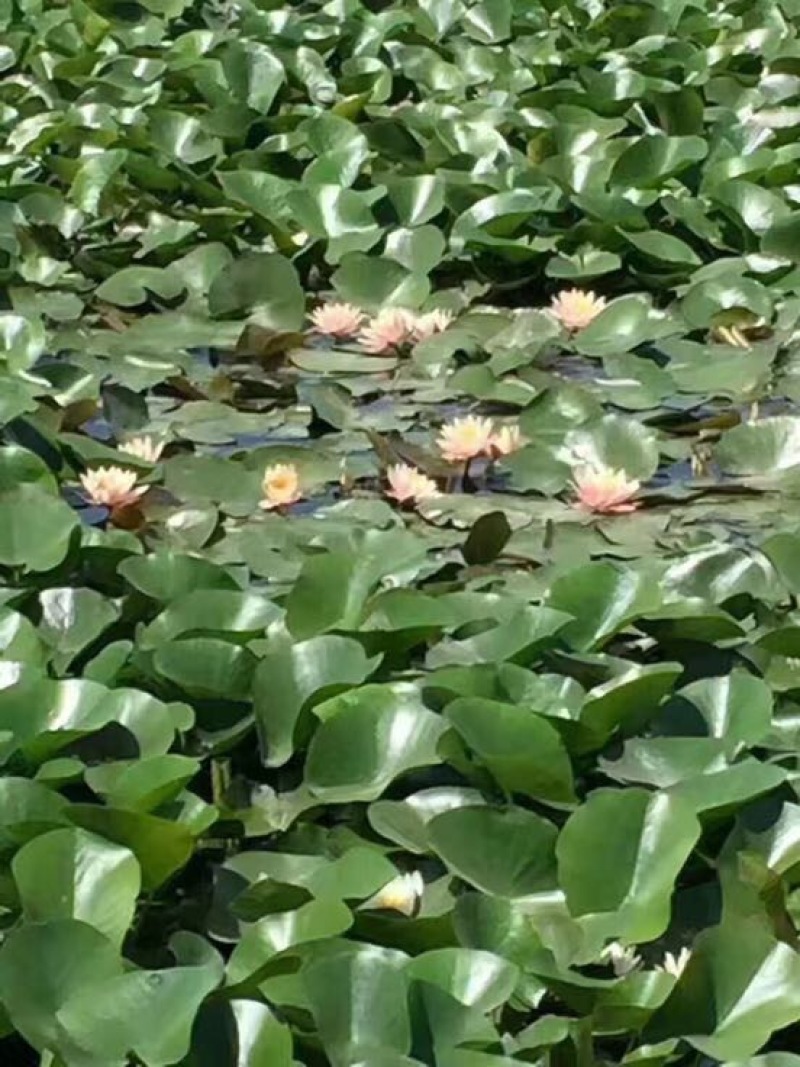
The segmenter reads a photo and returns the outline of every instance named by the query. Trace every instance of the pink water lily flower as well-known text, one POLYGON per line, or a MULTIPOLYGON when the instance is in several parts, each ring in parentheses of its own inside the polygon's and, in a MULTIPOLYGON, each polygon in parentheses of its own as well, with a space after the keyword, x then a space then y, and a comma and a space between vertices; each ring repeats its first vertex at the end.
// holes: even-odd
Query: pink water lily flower
POLYGON ((310 316, 315 332, 320 334, 338 339, 345 339, 355 336, 361 327, 364 319, 364 313, 357 307, 348 303, 335 302, 327 304, 323 304, 312 312, 310 316))
POLYGON ((571 333, 585 328, 606 308, 607 302, 602 296, 598 296, 593 292, 587 292, 575 288, 561 292, 552 300, 551 309, 562 325, 571 333))
POLYGON ((607 468, 583 467, 574 472, 574 488, 577 494, 577 506, 594 513, 619 514, 632 512, 638 507, 638 503, 632 499, 641 486, 639 481, 628 477, 624 471, 607 468))
POLYGON ((133 438, 119 445, 117 450, 155 464, 161 456, 166 442, 156 440, 146 435, 133 438))
POLYGON ((490 453, 493 458, 499 458, 517 451, 528 443, 528 439, 523 436, 518 425, 505 425, 492 435, 490 442, 490 453))
POLYGON ((297 469, 293 464, 277 464, 266 467, 262 482, 262 490, 263 498, 260 504, 261 508, 267 510, 288 507, 302 499, 299 476, 297 469))
POLYGON ((148 486, 137 486, 137 472, 114 466, 107 466, 88 470, 79 477, 87 498, 92 504, 113 509, 126 507, 137 503, 148 490, 148 486))
POLYGON ((385 494, 399 503, 411 503, 416 504, 423 500, 435 498, 440 495, 439 491, 435 482, 417 469, 406 464, 398 464, 387 468, 387 479, 390 485, 385 494))
POLYGON ((416 317, 413 328, 414 341, 419 342, 425 340, 432 336, 445 330, 451 325, 454 317, 451 311, 441 309, 437 309, 416 317))
POLYGON ((472 415, 461 418, 456 418, 442 427, 437 443, 443 458, 450 462, 467 462, 481 455, 489 455, 494 434, 493 422, 489 419, 472 415))
POLYGON ((364 351, 372 355, 385 355, 394 353, 414 339, 415 317, 410 311, 400 308, 389 308, 382 311, 369 322, 359 333, 359 342, 364 351))

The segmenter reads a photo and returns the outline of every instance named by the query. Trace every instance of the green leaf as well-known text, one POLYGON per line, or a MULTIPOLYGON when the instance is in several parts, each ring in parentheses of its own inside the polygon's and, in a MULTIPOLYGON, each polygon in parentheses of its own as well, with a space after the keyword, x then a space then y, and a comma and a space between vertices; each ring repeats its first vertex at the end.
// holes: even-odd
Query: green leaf
POLYGON ((351 1067, 363 1057, 371 1063, 376 1052, 406 1053, 410 1051, 411 1033, 407 1004, 407 980, 403 969, 406 957, 376 945, 350 945, 337 952, 311 961, 302 971, 302 980, 326 1055, 334 1067, 351 1067))
POLYGON ((92 642, 118 618, 118 608, 95 590, 65 587, 44 590, 40 595, 42 618, 39 628, 40 635, 65 664, 92 642))
POLYGON ((13 491, 0 494, 0 563, 6 566, 21 567, 28 571, 48 571, 64 559, 77 524, 76 516, 64 502, 34 485, 24 485, 13 491))
POLYGON ((43 353, 46 343, 45 329, 40 321, 9 312, 0 312, 0 356, 4 359, 9 370, 14 374, 28 370, 43 353))
POLYGON ((773 222, 768 228, 761 233, 761 250, 764 255, 781 257, 795 262, 800 256, 800 212, 795 212, 773 222))
POLYGON ((668 178, 682 171, 703 159, 709 150, 704 138, 693 136, 666 136, 662 134, 650 134, 633 140, 617 159, 610 176, 610 184, 642 188, 659 186, 668 178))
MULTIPOLYGON (((0 949, 0 999, 17 1030, 38 1051, 55 1050, 72 1062, 98 1067, 109 1063, 109 1057, 92 1056, 73 1038, 60 1015, 70 999, 86 989, 93 993, 122 973, 122 962, 118 951, 107 938, 91 926, 75 919, 59 919, 41 923, 23 924, 11 933, 0 949)), ((116 1067, 125 1063, 120 1055, 110 1060, 116 1067)))
POLYGON ((251 313, 261 326, 276 330, 295 331, 302 327, 305 308, 305 298, 296 271, 290 262, 279 254, 263 253, 247 253, 222 269, 212 282, 208 297, 209 309, 213 316, 225 316, 233 314, 251 313))
POLYGON ((398 216, 399 222, 405 226, 417 226, 428 222, 442 211, 444 204, 444 196, 445 188, 443 180, 436 174, 387 178, 385 182, 391 202, 398 216))
POLYGON ((675 697, 689 702, 700 712, 709 735, 724 742, 726 752, 732 757, 743 747, 750 747, 759 743, 771 729, 773 701, 771 692, 767 684, 759 678, 740 670, 723 677, 701 679, 679 690, 675 697))
POLYGON ((742 423, 725 433, 716 448, 714 454, 722 469, 729 473, 750 477, 764 478, 795 470, 800 464, 800 418, 788 414, 752 422, 742 423))
POLYGON ((413 274, 400 264, 390 259, 367 256, 359 252, 352 252, 343 256, 340 265, 333 275, 331 281, 341 300, 352 303, 369 312, 378 312, 382 307, 392 306, 416 308, 423 304, 431 291, 427 276, 413 274))
POLYGON ((654 1015, 645 1030, 645 1041, 660 1041, 673 1036, 683 1038, 706 1055, 720 1061, 743 1061, 763 1047, 773 1032, 788 1026, 800 1017, 800 959, 794 949, 773 939, 759 918, 739 918, 724 925, 704 931, 697 939, 689 966, 665 1003, 654 1015))
POLYGON ((224 589, 198 589, 179 597, 160 613, 150 625, 139 634, 138 645, 144 649, 155 649, 184 634, 201 632, 238 634, 254 636, 262 634, 268 625, 280 616, 280 611, 273 602, 258 594, 224 589))
POLYGON ((586 327, 576 335, 574 343, 576 350, 588 356, 601 357, 631 351, 658 334, 658 329, 651 317, 652 313, 646 300, 638 295, 622 296, 613 301, 586 327))
POLYGON ((193 851, 194 843, 190 832, 182 825, 142 813, 87 804, 77 804, 70 807, 69 814, 73 822, 84 829, 127 848, 136 856, 142 871, 142 882, 144 890, 151 890, 158 887, 187 863, 193 851))
POLYGON ((310 744, 305 769, 304 782, 319 800, 336 803, 377 798, 394 778, 413 768, 438 764, 437 743, 445 729, 444 721, 424 707, 415 687, 404 682, 384 685, 367 685, 334 698, 317 707, 315 712, 322 720, 310 744))
POLYGON ((254 657, 245 648, 212 638, 198 637, 169 642, 156 649, 153 659, 154 667, 160 675, 172 682, 187 693, 202 698, 224 698, 232 700, 242 700, 249 694, 255 663, 254 657))
POLYGON ((295 730, 302 712, 315 700, 323 699, 341 689, 362 684, 377 664, 377 660, 368 658, 361 644, 348 638, 328 634, 290 645, 280 645, 265 655, 259 664, 253 680, 254 708, 264 762, 271 767, 284 765, 293 754, 295 730))
POLYGON ((74 919, 92 926, 119 948, 133 919, 140 887, 140 869, 135 857, 129 850, 78 829, 60 829, 43 834, 26 844, 14 857, 12 868, 26 921, 37 923, 60 919, 74 919))
POLYGON ((669 920, 671 899, 676 879, 700 835, 700 826, 690 807, 677 799, 636 789, 621 791, 607 789, 594 792, 568 820, 559 838, 557 846, 559 883, 564 890, 570 912, 575 916, 586 916, 608 938, 620 937, 629 943, 651 940, 663 934, 669 920))
POLYGON ((534 813, 515 807, 499 810, 486 807, 461 807, 440 814, 429 823, 428 832, 432 848, 452 871, 490 896, 517 898, 555 888, 555 844, 557 832, 553 825, 534 813))
POLYGON ((182 933, 175 936, 172 943, 173 950, 187 956, 180 966, 158 970, 131 970, 124 974, 109 977, 104 983, 91 987, 81 986, 68 999, 60 1013, 66 1030, 78 1044, 99 1054, 124 1056, 131 1050, 152 1067, 165 1067, 182 1059, 189 1050, 192 1027, 200 1005, 221 981, 223 969, 221 960, 206 942, 195 935, 182 933))
POLYGON ((610 413, 597 421, 571 431, 564 440, 563 459, 578 467, 582 465, 602 469, 607 468, 623 470, 628 477, 646 481, 656 472, 659 462, 658 440, 652 430, 635 420, 610 413))
POLYGON ((207 560, 186 554, 164 550, 148 555, 132 556, 122 562, 116 570, 127 581, 147 596, 159 601, 170 602, 196 589, 238 589, 237 584, 227 571, 207 560))
POLYGON ((545 719, 528 709, 477 698, 462 698, 454 701, 446 707, 446 717, 456 728, 467 745, 492 774, 500 786, 509 792, 518 792, 544 802, 569 803, 575 800, 571 765, 557 730, 545 719))
POLYGON ((596 562, 586 564, 559 578, 553 583, 548 600, 549 606, 572 615, 575 620, 564 630, 564 638, 576 649, 586 650, 599 647, 631 621, 659 606, 661 598, 657 587, 651 578, 608 562, 596 562))

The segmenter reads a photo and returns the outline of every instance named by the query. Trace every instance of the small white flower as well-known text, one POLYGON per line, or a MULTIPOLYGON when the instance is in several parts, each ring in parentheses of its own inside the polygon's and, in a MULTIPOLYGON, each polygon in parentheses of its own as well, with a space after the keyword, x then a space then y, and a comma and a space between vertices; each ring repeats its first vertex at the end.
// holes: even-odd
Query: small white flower
POLYGON ((360 909, 379 910, 393 910, 399 912, 408 917, 414 916, 425 888, 424 880, 418 870, 411 873, 398 875, 385 885, 375 894, 360 905, 360 909))
POLYGON ((636 952, 635 947, 622 945, 618 940, 606 945, 601 954, 600 959, 611 964, 616 977, 623 977, 639 968, 642 962, 641 958, 636 952))
POLYGON ((688 947, 684 946, 676 956, 670 952, 665 953, 662 964, 656 966, 656 970, 669 974, 676 978, 680 977, 691 959, 692 952, 688 947))

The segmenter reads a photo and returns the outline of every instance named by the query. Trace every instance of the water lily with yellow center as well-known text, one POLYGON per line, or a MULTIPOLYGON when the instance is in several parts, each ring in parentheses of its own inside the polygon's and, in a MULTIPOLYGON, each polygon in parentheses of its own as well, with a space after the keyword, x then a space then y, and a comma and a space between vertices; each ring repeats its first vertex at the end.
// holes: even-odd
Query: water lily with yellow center
POLYGON ((154 464, 158 461, 165 447, 165 442, 156 440, 148 435, 133 438, 119 445, 117 450, 154 464))
POLYGON ((434 498, 440 495, 436 483, 419 470, 406 464, 398 464, 387 468, 387 477, 389 484, 386 495, 401 504, 410 503, 416 504, 424 500, 434 498))
POLYGON ((312 312, 310 316, 315 332, 338 339, 345 339, 355 336, 361 327, 364 319, 364 313, 357 307, 349 303, 333 302, 319 307, 312 312))
POLYGON ((412 312, 401 308, 389 308, 382 311, 369 322, 359 333, 359 342, 364 351, 372 355, 383 355, 392 354, 414 340, 415 317, 412 312))
POLYGON ((633 512, 639 504, 632 499, 641 486, 638 480, 629 478, 623 470, 588 466, 577 469, 574 474, 574 486, 577 496, 577 505, 586 510, 597 513, 616 514, 633 512))
POLYGON ((424 880, 419 872, 415 871, 409 874, 398 875, 385 885, 375 894, 361 905, 361 909, 372 910, 394 910, 408 917, 413 916, 416 912, 425 888, 424 880))
POLYGON ((126 507, 136 504, 147 491, 149 486, 137 486, 137 472, 114 466, 95 468, 87 471, 80 476, 82 486, 88 500, 93 504, 114 509, 126 507))
POLYGON ((417 316, 414 322, 413 333, 415 342, 419 342, 446 330, 451 324, 454 317, 451 311, 440 309, 436 309, 425 314, 417 316))
POLYGON ((519 450, 528 443, 528 439, 523 436, 518 426, 515 424, 502 426, 498 431, 493 434, 490 443, 490 452, 493 459, 509 455, 519 450))
POLYGON ((490 454, 491 444, 494 433, 494 426, 490 419, 473 416, 459 417, 442 426, 437 443, 443 458, 450 462, 468 463, 478 456, 490 454))
POLYGON ((587 292, 574 288, 559 293, 552 301, 551 310, 564 328, 571 332, 575 332, 588 326, 607 306, 605 298, 598 296, 593 292, 587 292))
POLYGON ((302 499, 298 472, 294 464, 277 464, 266 467, 262 482, 262 490, 263 498, 259 506, 266 510, 285 508, 296 503, 302 499))

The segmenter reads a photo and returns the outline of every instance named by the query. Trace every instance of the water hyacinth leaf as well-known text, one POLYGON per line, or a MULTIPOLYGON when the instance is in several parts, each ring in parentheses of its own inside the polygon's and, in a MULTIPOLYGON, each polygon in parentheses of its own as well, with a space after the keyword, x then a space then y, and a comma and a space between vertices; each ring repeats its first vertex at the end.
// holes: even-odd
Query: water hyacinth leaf
POLYGON ((40 321, 9 312, 1 312, 0 317, 0 355, 5 361, 8 368, 13 374, 28 370, 42 354, 46 343, 45 329, 40 321))
POLYGON ((460 1002, 481 1012, 489 1012, 503 1004, 513 991, 518 975, 517 968, 501 957, 491 953, 459 948, 448 948, 424 953, 416 958, 408 965, 407 974, 438 986, 460 1002))
POLYGON ((256 660, 246 649, 219 639, 197 637, 167 642, 156 649, 153 659, 154 667, 159 674, 186 692, 198 697, 223 698, 234 700, 246 698, 249 693, 256 660))
POLYGON ((787 415, 741 424, 726 432, 722 437, 713 454, 724 471, 742 476, 767 478, 781 475, 794 470, 800 463, 800 418, 787 415))
POLYGON ((51 829, 55 829, 69 824, 68 803, 60 794, 37 782, 25 778, 7 777, 0 780, 0 801, 2 805, 2 815, 0 819, 0 841, 6 849, 22 844, 51 829))
POLYGON ((740 670, 727 676, 702 679, 692 683, 677 692, 676 700, 689 702, 701 715, 709 735, 724 742, 726 748, 732 755, 742 747, 750 747, 759 743, 769 731, 772 719, 773 699, 768 685, 759 678, 740 670))
POLYGON ((137 760, 132 762, 106 763, 87 770, 84 776, 86 783, 112 806, 145 812, 152 811, 176 799, 201 768, 198 760, 171 753, 137 760))
POLYGON ((676 878, 700 835, 700 826, 690 807, 677 799, 636 789, 622 791, 600 790, 590 795, 586 803, 571 816, 559 837, 557 847, 559 883, 565 892, 568 906, 572 915, 589 917, 592 923, 599 924, 607 937, 619 937, 629 943, 650 940, 662 934, 669 920, 670 901, 676 878))
POLYGON ((281 1022, 266 1005, 252 1000, 234 1000, 229 1004, 236 1023, 238 1067, 292 1067, 293 1061, 292 1050, 293 1046, 292 1035, 288 1026, 281 1022))
POLYGON ((102 1058, 101 1054, 89 1054, 73 1037, 58 1015, 70 1000, 86 988, 92 993, 122 973, 122 962, 118 950, 109 939, 91 926, 77 919, 67 918, 38 923, 23 924, 12 933, 0 949, 0 998, 15 1027, 32 1047, 40 1051, 52 1049, 73 1062, 75 1056, 82 1056, 80 1061, 98 1067, 102 1062, 123 1066, 125 1057, 124 1052, 102 1058))
POLYGON ((227 965, 227 979, 232 984, 244 982, 278 954, 298 945, 319 941, 340 935, 350 928, 353 922, 353 914, 345 904, 336 899, 314 899, 294 911, 282 911, 274 915, 269 915, 248 926, 233 952, 227 965))
POLYGON ((6 566, 21 567, 30 571, 48 571, 64 559, 77 524, 77 518, 65 503, 34 485, 23 485, 15 490, 0 494, 0 563, 6 566))
POLYGON ((171 945, 180 965, 159 970, 131 970, 124 974, 110 977, 100 987, 81 987, 68 998, 60 1013, 65 1030, 76 1043, 93 1051, 120 1056, 132 1049, 143 1061, 156 1067, 165 1067, 185 1056, 190 1046, 192 1026, 201 1003, 220 983, 223 971, 222 961, 211 947, 197 936, 185 932, 175 936, 171 945))
POLYGON ((72 918, 93 927, 119 947, 133 919, 141 880, 139 865, 130 850, 78 829, 60 829, 43 834, 29 842, 14 857, 12 868, 26 921, 36 923, 72 918))
POLYGON ((447 811, 436 816, 428 826, 429 838, 434 851, 452 871, 483 892, 493 896, 512 899, 551 889, 555 887, 555 844, 557 832, 553 824, 533 813, 517 807, 510 807, 504 810, 468 806, 447 811))
POLYGON ((249 253, 223 268, 211 284, 208 297, 210 312, 217 317, 240 313, 252 313, 261 326, 277 330, 294 331, 300 329, 303 322, 305 299, 296 271, 290 262, 279 254, 263 253, 249 253))
POLYGON ((682 171, 703 159, 709 148, 703 138, 692 136, 666 136, 659 134, 652 134, 633 141, 621 154, 614 165, 611 175, 611 185, 626 185, 641 188, 661 184, 669 177, 682 171))
POLYGON ((166 550, 151 555, 131 556, 118 566, 118 573, 145 595, 159 601, 170 602, 196 589, 238 589, 236 581, 222 568, 202 558, 166 550))
POLYGON ((698 939, 685 974, 663 1006, 654 1015, 645 1030, 645 1040, 660 1041, 673 1036, 680 1036, 706 1055, 719 1060, 743 1061, 759 1050, 774 1031, 788 1026, 800 1016, 800 997, 797 992, 800 969, 796 952, 786 944, 776 941, 757 919, 737 917, 735 921, 704 931, 698 939))
POLYGON ((405 226, 418 226, 428 222, 444 208, 444 183, 440 177, 434 174, 413 177, 402 177, 392 178, 385 181, 389 197, 396 212, 400 223, 405 226))
POLYGON ((591 562, 559 578, 553 583, 548 602, 550 606, 571 615, 573 619, 564 632, 564 637, 574 648, 586 650, 599 647, 632 620, 659 607, 661 600, 660 591, 653 580, 644 575, 622 569, 609 562, 591 562))
POLYGON ((78 826, 90 832, 127 848, 136 856, 142 871, 143 889, 155 889, 182 867, 192 854, 194 843, 192 836, 186 828, 168 820, 142 813, 87 804, 80 804, 71 806, 69 813, 70 819, 78 826))
POLYGON ((340 264, 330 279, 341 300, 352 303, 371 313, 378 312, 381 308, 391 306, 416 308, 420 306, 429 295, 430 285, 426 276, 413 274, 394 260, 365 255, 358 252, 352 252, 343 256, 340 264))
POLYGON ((786 781, 786 771, 781 767, 763 763, 753 758, 746 758, 730 766, 704 773, 695 777, 688 777, 670 787, 670 793, 690 806, 697 814, 725 816, 742 806, 779 788, 786 781))
POLYGON ((447 639, 440 642, 431 649, 426 659, 426 666, 431 669, 458 664, 493 663, 508 660, 523 662, 530 660, 539 649, 552 645, 561 634, 570 624, 570 617, 567 613, 546 607, 526 607, 494 627, 482 630, 473 637, 462 640, 447 639))
POLYGON ((273 602, 257 594, 221 589, 192 591, 174 600, 139 636, 139 647, 146 649, 155 648, 186 633, 204 632, 259 635, 280 615, 280 610, 273 602))
POLYGON ((370 824, 376 832, 410 852, 423 853, 428 850, 427 824, 436 815, 454 808, 479 805, 483 799, 477 790, 460 787, 441 787, 421 791, 407 797, 402 801, 380 800, 370 805, 367 813, 370 824))
POLYGON ((295 729, 302 711, 314 697, 323 698, 336 690, 363 683, 377 664, 377 658, 368 658, 361 644, 349 638, 333 635, 324 635, 294 644, 279 645, 263 657, 256 670, 253 681, 254 710, 265 766, 281 766, 292 756, 295 729))
POLYGON ((642 481, 649 479, 658 468, 659 458, 658 440, 652 430, 633 419, 611 414, 604 416, 601 420, 576 429, 567 434, 560 458, 574 467, 607 468, 624 471, 628 477, 642 481))
POLYGON ((327 1055, 334 1067, 349 1067, 363 1056, 370 1058, 374 1052, 404 1054, 410 1051, 411 1032, 407 1006, 407 979, 404 969, 406 956, 375 945, 353 945, 311 961, 302 971, 302 982, 327 1055))
POLYGON ((577 746, 601 747, 615 731, 629 735, 641 729, 655 716, 660 702, 671 689, 681 673, 680 664, 670 662, 635 667, 590 690, 580 711, 579 723, 582 728, 577 746))
POLYGON ((393 779, 410 769, 440 763, 436 745, 446 727, 441 719, 424 707, 415 686, 397 683, 392 685, 370 685, 333 698, 317 708, 315 713, 323 719, 311 741, 305 767, 305 784, 319 800, 338 803, 347 801, 376 799, 393 779))
POLYGON ((118 609, 112 602, 91 589, 75 589, 67 587, 44 590, 40 595, 42 614, 39 632, 50 647, 68 662, 74 656, 94 640, 118 618, 118 609))
POLYGON ((608 305, 591 323, 578 333, 575 340, 575 346, 578 351, 587 356, 602 357, 632 350, 653 337, 658 332, 650 319, 650 310, 646 301, 637 296, 619 298, 608 305))
POLYGON ((681 305, 681 311, 691 328, 710 328, 721 313, 734 311, 749 312, 758 318, 768 320, 772 318, 773 303, 767 288, 757 281, 731 273, 730 275, 696 282, 686 292, 681 305))
POLYGON ((544 802, 569 803, 575 800, 571 765, 558 733, 551 724, 531 710, 488 700, 461 697, 447 706, 445 714, 474 754, 488 769, 501 787, 510 793, 518 792, 544 802))
POLYGON ((785 217, 776 219, 768 228, 761 233, 761 251, 766 255, 779 257, 794 261, 798 259, 798 250, 800 239, 800 213, 796 212, 785 217))

